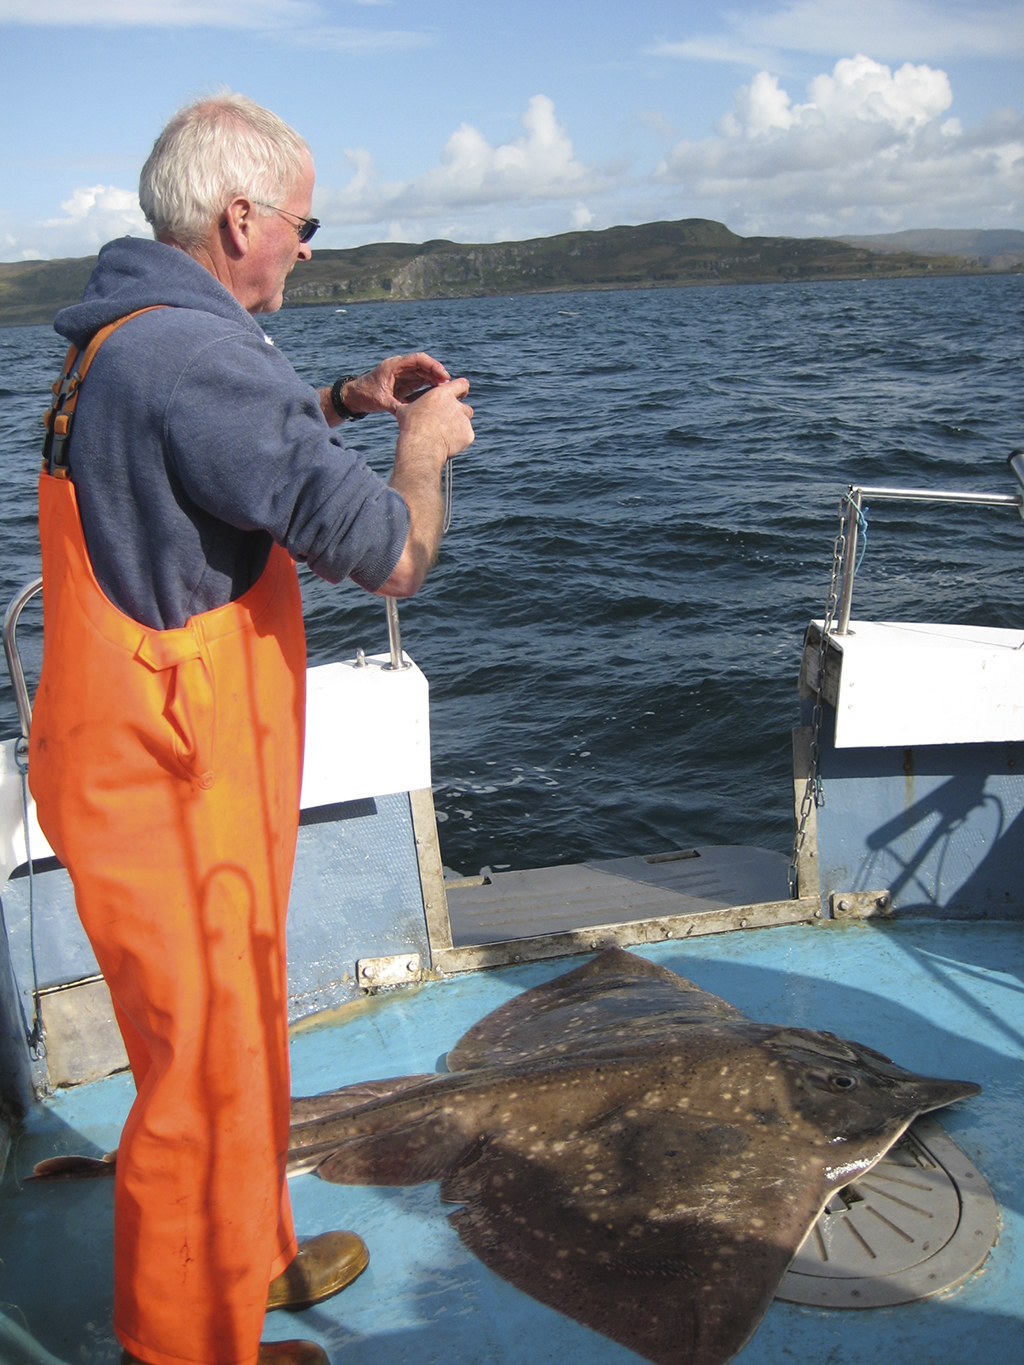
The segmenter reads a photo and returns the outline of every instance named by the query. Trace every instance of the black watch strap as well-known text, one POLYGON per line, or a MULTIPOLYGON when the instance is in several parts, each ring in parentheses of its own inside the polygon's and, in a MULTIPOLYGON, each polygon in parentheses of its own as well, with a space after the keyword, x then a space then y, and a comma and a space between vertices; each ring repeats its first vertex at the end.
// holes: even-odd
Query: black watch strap
POLYGON ((331 389, 330 396, 332 406, 336 414, 344 420, 359 420, 369 414, 363 412, 354 412, 345 405, 342 398, 342 390, 347 383, 358 378, 357 375, 350 374, 339 377, 334 383, 331 389))

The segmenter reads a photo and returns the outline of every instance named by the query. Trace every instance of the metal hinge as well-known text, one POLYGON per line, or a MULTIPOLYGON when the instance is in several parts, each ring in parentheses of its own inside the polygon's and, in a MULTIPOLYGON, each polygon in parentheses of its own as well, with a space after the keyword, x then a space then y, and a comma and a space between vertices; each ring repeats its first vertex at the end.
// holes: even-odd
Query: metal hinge
POLYGON ((891 892, 887 889, 873 891, 859 892, 833 892, 830 897, 830 908, 833 920, 886 917, 893 917, 893 912, 891 892))
POLYGON ((406 953, 390 956, 359 959, 356 964, 356 978, 358 987, 368 990, 374 990, 419 982, 423 975, 421 960, 419 953, 406 953))

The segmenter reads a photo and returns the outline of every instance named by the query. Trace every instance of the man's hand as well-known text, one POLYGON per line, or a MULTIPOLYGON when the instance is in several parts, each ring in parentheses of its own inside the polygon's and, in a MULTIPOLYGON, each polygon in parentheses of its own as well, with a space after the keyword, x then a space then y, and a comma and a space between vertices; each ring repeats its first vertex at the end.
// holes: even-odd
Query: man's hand
MULTIPOLYGON (((451 378, 445 367, 424 352, 387 358, 368 373, 349 381, 343 386, 341 395, 344 406, 354 413, 389 412, 396 414, 410 395, 445 383, 451 378)), ((336 425, 341 419, 337 417, 330 402, 330 389, 321 390, 321 405, 331 425, 336 425)))
POLYGON ((401 465, 409 461, 412 450, 434 466, 438 475, 447 460, 467 449, 475 438, 472 424, 473 408, 461 401, 469 393, 469 379, 459 378, 437 384, 421 394, 414 403, 398 404, 395 410, 400 432, 396 454, 395 469, 397 474, 401 465))

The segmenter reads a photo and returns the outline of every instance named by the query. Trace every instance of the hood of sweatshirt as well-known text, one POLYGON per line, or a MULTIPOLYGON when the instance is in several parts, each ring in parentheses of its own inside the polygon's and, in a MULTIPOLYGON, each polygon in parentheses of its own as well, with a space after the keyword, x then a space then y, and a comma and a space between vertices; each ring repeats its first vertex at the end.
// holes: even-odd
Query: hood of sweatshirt
POLYGON ((220 282, 196 260, 178 248, 149 239, 126 237, 112 241, 103 247, 81 302, 58 311, 53 329, 81 350, 99 328, 134 311, 159 304, 205 312, 234 322, 262 339, 262 328, 220 282))

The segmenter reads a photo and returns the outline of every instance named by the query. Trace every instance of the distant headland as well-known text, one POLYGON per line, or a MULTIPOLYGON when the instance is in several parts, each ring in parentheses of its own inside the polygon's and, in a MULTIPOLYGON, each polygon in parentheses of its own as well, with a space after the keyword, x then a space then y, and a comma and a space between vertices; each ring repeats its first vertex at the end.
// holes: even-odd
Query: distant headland
MULTIPOLYGON (((284 295, 284 307, 596 290, 694 286, 699 285, 950 276, 1024 272, 1024 230, 922 230, 840 238, 741 237, 714 220, 686 219, 571 233, 517 242, 466 244, 437 239, 422 244, 380 243, 345 250, 321 249, 291 274, 284 295)), ((59 308, 80 298, 96 257, 0 264, 0 326, 48 323, 59 308)))

